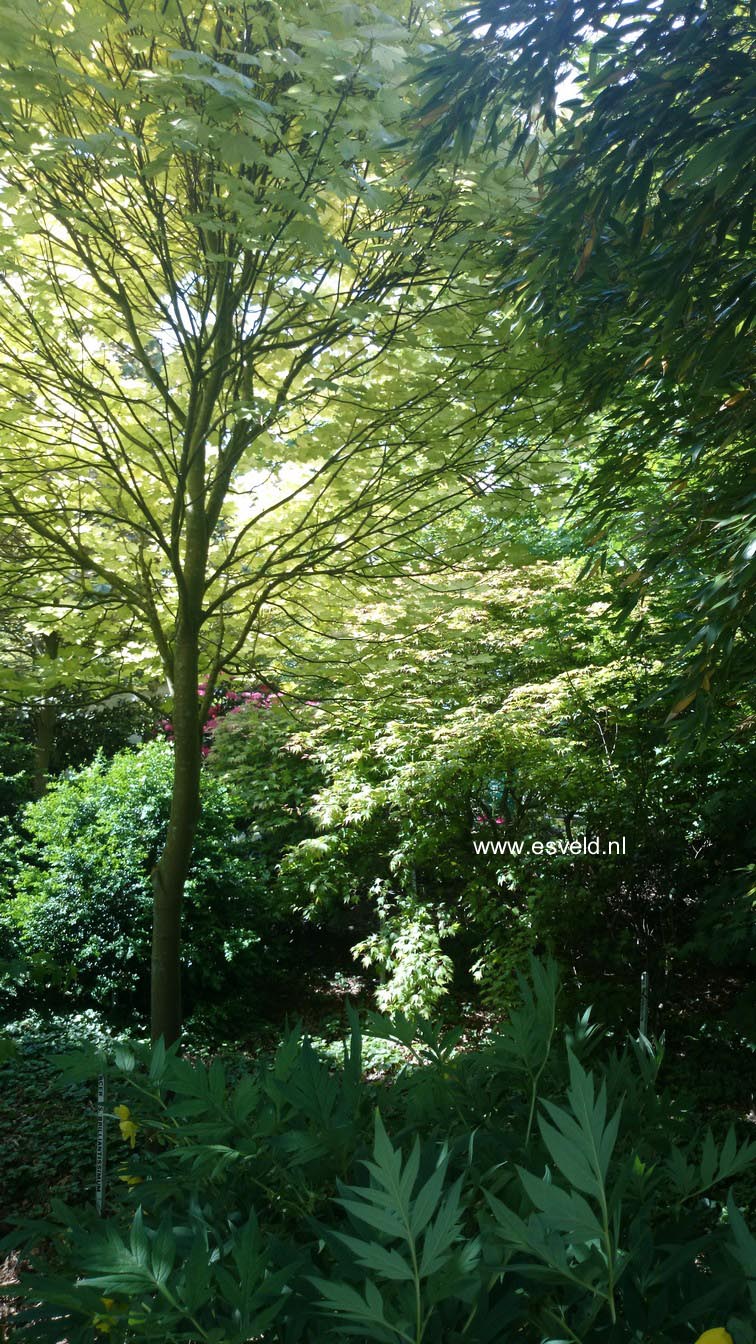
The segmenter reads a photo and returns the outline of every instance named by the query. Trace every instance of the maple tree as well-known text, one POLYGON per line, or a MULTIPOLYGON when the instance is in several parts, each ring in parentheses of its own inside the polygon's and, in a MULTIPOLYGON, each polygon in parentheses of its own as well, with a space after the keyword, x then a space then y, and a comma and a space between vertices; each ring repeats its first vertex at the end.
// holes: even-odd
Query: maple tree
POLYGON ((446 563, 428 530, 475 490, 493 491, 527 451, 502 425, 528 389, 528 367, 500 361, 502 304, 491 299, 485 276, 490 219, 500 213, 509 186, 469 168, 462 174, 444 167, 418 181, 397 143, 410 98, 408 62, 426 40, 433 9, 395 3, 379 10, 323 3, 238 5, 222 0, 195 8, 144 0, 112 7, 98 0, 62 7, 45 2, 9 18, 10 61, 1 78, 0 376, 3 476, 0 507, 8 524, 21 528, 41 571, 71 576, 84 596, 94 593, 156 653, 170 690, 175 777, 167 841, 153 872, 152 1031, 173 1041, 180 1030, 180 909, 198 815, 202 728, 218 679, 242 670, 260 672, 257 640, 267 627, 316 621, 319 592, 355 577, 372 584, 446 563))

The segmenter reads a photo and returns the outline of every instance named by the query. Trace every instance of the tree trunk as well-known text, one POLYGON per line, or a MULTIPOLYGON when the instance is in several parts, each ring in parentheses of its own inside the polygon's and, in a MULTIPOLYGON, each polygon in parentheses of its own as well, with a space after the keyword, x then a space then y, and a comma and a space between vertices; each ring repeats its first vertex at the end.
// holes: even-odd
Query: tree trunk
POLYGON ((34 776, 33 784, 34 796, 37 800, 42 797, 46 791, 56 724, 56 706, 51 700, 45 699, 37 711, 35 727, 34 776))
MULTIPOLYGON (((35 733, 34 777, 33 785, 35 798, 41 798, 46 791, 57 721, 57 708, 54 700, 45 695, 36 714, 35 733)), ((57 630, 39 635, 33 642, 33 661, 41 657, 53 662, 58 657, 60 640, 57 630)))
POLYGON ((174 749, 174 772, 170 816, 165 846, 152 873, 153 897, 153 924, 151 974, 151 1036, 154 1043, 162 1037, 168 1046, 180 1036, 182 1017, 180 937, 182 898, 191 860, 200 806, 201 732, 198 708, 198 640, 195 632, 178 637, 175 649, 173 723, 174 749))

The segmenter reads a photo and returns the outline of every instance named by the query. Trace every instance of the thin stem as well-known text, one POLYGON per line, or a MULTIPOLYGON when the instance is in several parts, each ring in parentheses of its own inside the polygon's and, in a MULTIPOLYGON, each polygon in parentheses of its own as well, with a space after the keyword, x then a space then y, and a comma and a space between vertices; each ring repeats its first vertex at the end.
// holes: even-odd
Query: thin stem
POLYGON ((194 1315, 193 1315, 180 1305, 167 1288, 165 1284, 156 1280, 156 1286, 161 1295, 178 1314, 184 1316, 198 1332, 202 1340, 208 1340, 210 1338, 194 1315))
POLYGON ((562 1312, 557 1313, 546 1307, 546 1313, 550 1319, 556 1323, 559 1327, 567 1333, 574 1344, 583 1344, 581 1337, 576 1334, 568 1324, 562 1312))
POLYGON ((531 1080, 531 1097, 528 1121, 525 1140, 525 1148, 529 1145, 533 1124, 537 1097, 538 1085, 549 1058, 556 1024, 556 996, 552 994, 551 999, 551 1012, 549 1029, 543 1061, 536 1072, 530 1074, 531 1080))

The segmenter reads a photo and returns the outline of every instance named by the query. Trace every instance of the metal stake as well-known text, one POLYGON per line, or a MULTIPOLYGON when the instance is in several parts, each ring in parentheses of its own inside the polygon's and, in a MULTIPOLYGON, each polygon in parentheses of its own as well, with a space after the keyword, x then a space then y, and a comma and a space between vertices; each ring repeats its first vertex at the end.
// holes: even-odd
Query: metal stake
POLYGON ((95 1191, 96 1210, 101 1217, 104 1213, 107 1152, 106 1106, 107 1089, 106 1076, 101 1074, 98 1078, 97 1101, 97 1129, 96 1152, 95 1191))
POLYGON ((640 1014, 639 1029, 641 1035, 647 1037, 648 1033, 649 985, 648 972, 644 970, 641 974, 640 1007, 640 1014))

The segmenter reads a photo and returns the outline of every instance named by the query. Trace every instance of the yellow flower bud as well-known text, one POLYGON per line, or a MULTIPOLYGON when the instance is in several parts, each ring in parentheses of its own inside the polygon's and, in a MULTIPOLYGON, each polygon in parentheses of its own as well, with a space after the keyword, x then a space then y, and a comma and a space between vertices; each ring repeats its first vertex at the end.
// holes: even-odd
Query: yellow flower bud
POLYGON ((101 1297, 101 1301, 105 1310, 104 1313, 96 1314, 93 1318, 93 1324, 98 1332, 105 1334, 111 1332, 113 1328, 118 1322, 118 1316, 113 1312, 123 1311, 127 1304, 108 1297, 101 1297))
POLYGON ((129 1142, 131 1147, 135 1148, 136 1137, 139 1127, 137 1123, 130 1118, 131 1114, 129 1109, 126 1105, 122 1104, 115 1108, 113 1113, 119 1120, 119 1128, 123 1139, 129 1142))

